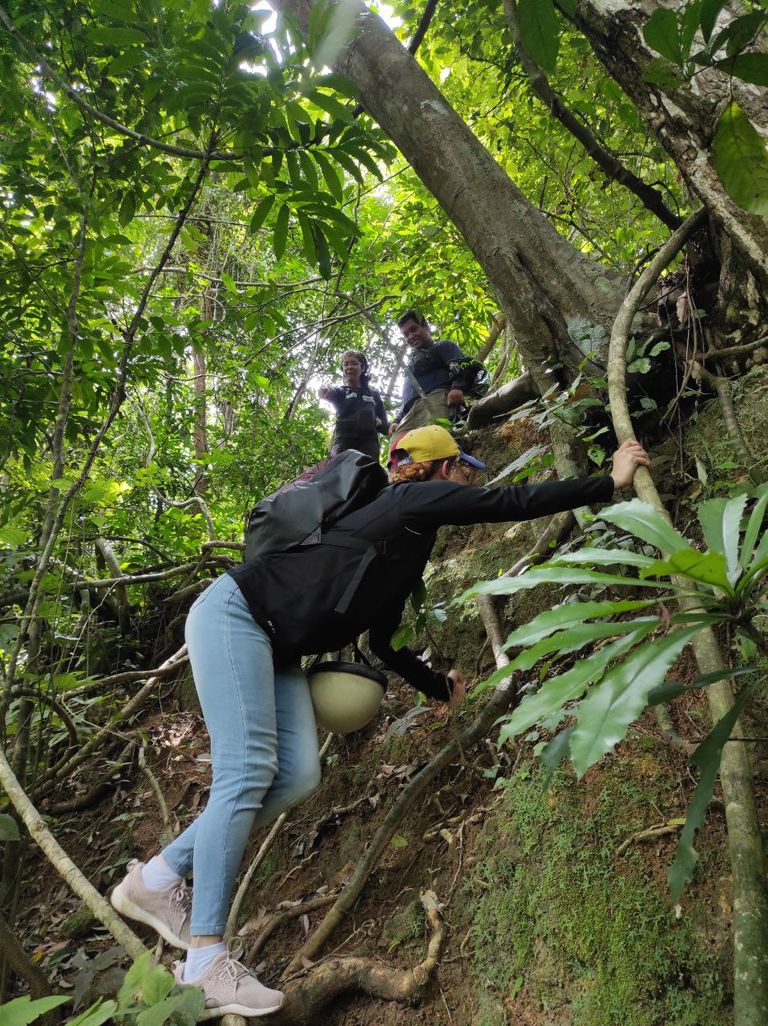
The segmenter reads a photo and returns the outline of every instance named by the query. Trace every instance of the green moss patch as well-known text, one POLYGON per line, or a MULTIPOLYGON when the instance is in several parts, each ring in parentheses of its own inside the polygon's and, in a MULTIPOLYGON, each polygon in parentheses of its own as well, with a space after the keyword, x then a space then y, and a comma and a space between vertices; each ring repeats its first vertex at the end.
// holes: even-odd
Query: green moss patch
MULTIPOLYGON (((582 782, 560 773, 545 790, 542 775, 534 766, 521 769, 503 787, 503 798, 496 815, 485 824, 464 890, 463 918, 470 935, 464 946, 471 957, 471 976, 478 994, 479 1011, 472 1026, 539 1023, 579 1026, 723 1026, 730 1021, 729 998, 724 987, 729 957, 720 933, 712 930, 712 916, 719 903, 711 894, 689 895, 678 919, 665 889, 664 874, 674 841, 633 844, 618 858, 616 852, 622 841, 668 815, 674 815, 675 793, 666 779, 669 810, 658 808, 664 770, 647 754, 605 766, 582 782)), ((702 863, 717 870, 717 857, 702 844, 702 863)))

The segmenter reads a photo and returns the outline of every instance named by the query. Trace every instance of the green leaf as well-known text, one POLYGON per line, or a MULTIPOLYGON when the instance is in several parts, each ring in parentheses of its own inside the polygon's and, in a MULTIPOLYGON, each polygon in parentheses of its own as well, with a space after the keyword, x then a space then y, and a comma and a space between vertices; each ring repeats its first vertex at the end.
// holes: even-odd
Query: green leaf
POLYGON ((600 678, 613 660, 619 658, 652 630, 654 625, 648 625, 628 636, 606 646, 584 659, 577 661, 571 669, 553 678, 546 680, 538 691, 526 694, 521 703, 503 723, 500 735, 500 742, 512 738, 559 711, 565 703, 579 697, 590 683, 600 678))
POLYGON ((675 12, 670 9, 661 7, 656 9, 646 23, 643 29, 643 35, 646 43, 654 50, 677 66, 681 66, 683 62, 682 42, 675 12))
POLYGON ((330 152, 334 160, 344 168, 351 176, 357 180, 359 184, 363 185, 365 180, 363 175, 355 162, 347 152, 338 147, 328 152, 330 152))
POLYGON ((714 29, 715 23, 720 12, 725 5, 726 0, 703 0, 701 7, 699 23, 701 28, 704 39, 708 42, 714 29))
POLYGON ((314 162, 305 151, 301 150, 297 153, 303 176, 312 192, 317 192, 319 184, 314 162))
POLYGON ((172 996, 153 1002, 152 1006, 139 1013, 136 1019, 137 1026, 161 1026, 168 1021, 175 1012, 182 1001, 182 995, 177 994, 172 996))
POLYGON ((174 986, 174 978, 168 970, 161 965, 154 965, 142 980, 142 999, 146 1004, 154 1005, 166 998, 174 986))
POLYGON ((652 84, 657 85, 666 91, 676 89, 685 84, 686 80, 675 67, 664 58, 653 58, 647 65, 644 75, 645 80, 652 84))
POLYGON ((0 1026, 26 1026, 41 1017, 47 1012, 70 1000, 69 996, 49 996, 32 1001, 29 995, 25 995, 4 1004, 0 1008, 0 1026))
POLYGON ((331 256, 324 232, 320 225, 316 222, 314 226, 318 266, 319 271, 322 277, 326 280, 330 279, 332 272, 331 256))
POLYGON ((339 202, 343 202, 343 184, 339 176, 328 158, 320 150, 314 149, 312 155, 316 163, 319 167, 331 195, 339 202))
POLYGON ((405 647, 415 639, 415 632, 412 626, 407 623, 398 627, 391 637, 390 644, 392 649, 396 652, 405 647))
POLYGON ((698 855, 693 847, 693 840, 697 830, 703 825, 706 810, 713 793, 719 770, 723 749, 743 708, 750 691, 745 688, 737 697, 732 707, 712 729, 689 760, 700 770, 700 778, 688 809, 686 822, 679 840, 674 861, 668 871, 668 881, 673 901, 678 902, 685 886, 691 879, 698 855))
POLYGON ((121 1008, 132 1005, 141 994, 144 979, 152 970, 153 966, 152 962, 153 954, 148 950, 133 962, 127 973, 118 995, 118 1003, 121 1008))
POLYGON ((627 612, 647 608, 655 604, 655 599, 644 600, 598 601, 565 604, 545 611, 537 616, 533 621, 518 628, 509 635, 505 643, 505 648, 521 645, 531 645, 556 630, 574 623, 580 623, 597 616, 614 616, 627 612))
POLYGON ((768 14, 758 11, 752 11, 729 22, 717 35, 712 41, 709 48, 712 54, 725 45, 727 55, 731 57, 745 50, 765 23, 768 14))
POLYGON ((75 1018, 68 1021, 67 1026, 103 1026, 104 1023, 109 1023, 114 1021, 114 1014, 118 1007, 116 1002, 111 1000, 107 1001, 99 1000, 82 1013, 75 1018))
POLYGON ((763 485, 761 494, 750 515, 743 541, 740 556, 741 567, 746 570, 750 564, 754 547, 763 525, 768 504, 768 486, 763 485))
POLYGON ((741 530, 741 524, 748 499, 747 495, 743 493, 732 498, 726 505, 723 512, 723 521, 722 532, 724 544, 724 551, 727 562, 729 578, 733 582, 738 578, 740 570, 739 557, 739 545, 741 530))
POLYGON ((235 282, 231 277, 231 276, 222 271, 221 274, 221 280, 227 292, 234 296, 238 296, 238 290, 235 282))
POLYGON ((274 194, 270 194, 260 201, 254 213, 251 218, 249 227, 251 232, 255 232, 261 227, 272 208, 276 198, 274 194))
POLYGON ((301 190, 304 184, 302 180, 298 158, 296 152, 292 150, 288 150, 285 155, 285 158, 289 174, 290 182, 294 189, 301 190))
POLYGON ((302 235, 303 245, 303 253, 308 263, 313 266, 316 263, 317 257, 316 245, 311 222, 301 211, 297 211, 297 217, 302 235))
POLYGON ((697 513, 707 548, 725 554, 725 542, 723 536, 723 513, 728 500, 722 496, 701 502, 698 506, 697 513))
POLYGON ((602 681, 581 704, 578 711, 576 727, 571 738, 572 762, 579 776, 622 740, 629 725, 646 707, 649 693, 664 682, 666 673, 687 643, 701 629, 698 624, 670 632, 661 638, 648 642, 607 673, 602 681))
POLYGON ((460 603, 475 597, 479 594, 489 594, 493 595, 512 594, 533 588, 543 584, 558 585, 576 584, 617 585, 628 587, 659 587, 658 582, 651 582, 638 579, 583 569, 575 569, 545 565, 526 572, 518 576, 498 578, 492 581, 478 582, 453 601, 460 603))
POLYGON ((547 73, 553 73, 556 69, 557 58, 559 43, 560 23, 552 0, 519 0, 518 7, 521 41, 524 49, 547 73))
POLYGON ((734 100, 726 108, 720 118, 714 136, 712 148, 715 168, 725 189, 732 200, 748 211, 768 217, 768 151, 762 138, 734 100))
POLYGON ((630 550, 618 549, 583 548, 574 552, 565 553, 554 558, 550 563, 556 565, 572 563, 591 563, 599 565, 614 565, 619 564, 643 567, 650 567, 654 562, 654 558, 630 550))
POLYGON ((507 672, 530 669, 542 658, 554 652, 559 656, 574 652, 595 641, 630 633, 637 629, 638 624, 660 625, 658 617, 650 617, 629 621, 600 621, 595 623, 579 624, 545 638, 529 648, 524 649, 506 668, 507 672))
POLYGON ((4 813, 0 815, 0 842, 17 841, 20 839, 18 824, 16 820, 11 816, 4 813))
POLYGON ((701 0, 689 0, 679 13, 678 20, 680 31, 680 42, 682 54, 685 60, 689 57, 692 43, 695 35, 699 27, 699 17, 701 5, 701 0))
POLYGON ((671 526, 666 516, 658 511, 649 504, 637 499, 615 505, 601 511, 597 519, 605 520, 635 535, 644 541, 655 546, 665 553, 671 553, 680 549, 689 548, 689 542, 671 526))
POLYGON ((312 89, 306 94, 306 98, 316 106, 328 113, 334 118, 349 124, 354 120, 353 113, 353 108, 342 103, 334 96, 320 92, 316 89, 312 89))
POLYGON ((691 547, 673 554, 669 559, 655 562, 646 570, 642 570, 643 577, 672 575, 679 575, 694 581, 716 587, 732 596, 733 588, 729 579, 725 557, 720 552, 710 551, 703 553, 691 547))
POLYGON ((674 700, 681 695, 689 691, 689 687, 675 680, 667 680, 662 684, 654 688, 649 692, 647 701, 649 706, 654 706, 667 703, 674 700))
POLYGON ((550 778, 561 762, 568 757, 570 738, 574 728, 569 726, 559 733, 543 748, 538 757, 548 772, 543 783, 545 787, 548 783, 550 778))
POLYGON ((136 206, 136 197, 134 193, 129 191, 125 193, 118 212, 118 219, 121 226, 125 227, 134 217, 136 206))
POLYGON ((284 204, 282 204, 277 215, 273 231, 273 248, 275 256, 278 261, 282 258, 286 248, 289 219, 289 208, 284 204))
POLYGON ((721 68, 732 76, 747 82, 759 85, 768 85, 768 54, 760 52, 741 53, 732 58, 728 58, 715 63, 715 67, 721 68))

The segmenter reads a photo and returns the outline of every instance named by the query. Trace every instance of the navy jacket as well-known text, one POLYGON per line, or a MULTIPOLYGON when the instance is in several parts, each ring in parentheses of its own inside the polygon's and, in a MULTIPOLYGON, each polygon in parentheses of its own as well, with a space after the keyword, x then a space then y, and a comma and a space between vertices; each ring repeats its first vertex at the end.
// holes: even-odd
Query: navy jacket
MULTIPOLYGON (((440 389, 450 390, 456 388, 466 391, 471 387, 472 377, 460 363, 467 360, 456 343, 448 340, 440 340, 425 349, 416 349, 411 352, 407 365, 425 394, 440 389)), ((401 404, 395 419, 400 420, 419 397, 419 393, 410 376, 406 373, 401 404)))

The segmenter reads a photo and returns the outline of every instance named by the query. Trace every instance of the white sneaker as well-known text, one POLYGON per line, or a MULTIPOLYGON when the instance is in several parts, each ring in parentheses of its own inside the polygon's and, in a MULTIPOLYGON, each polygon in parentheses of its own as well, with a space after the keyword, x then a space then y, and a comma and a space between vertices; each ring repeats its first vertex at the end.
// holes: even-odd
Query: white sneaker
POLYGON ((279 1010, 284 1000, 283 992, 266 988, 246 967, 227 952, 222 952, 202 975, 194 980, 183 980, 184 964, 180 962, 174 963, 174 976, 177 983, 200 987, 205 995, 206 1018, 231 1014, 238 1014, 244 1017, 259 1017, 271 1014, 279 1010))

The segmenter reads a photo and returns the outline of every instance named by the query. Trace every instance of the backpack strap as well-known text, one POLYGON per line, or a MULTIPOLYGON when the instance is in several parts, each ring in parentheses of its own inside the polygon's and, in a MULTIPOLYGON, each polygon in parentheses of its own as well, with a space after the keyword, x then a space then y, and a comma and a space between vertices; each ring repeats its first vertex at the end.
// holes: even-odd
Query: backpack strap
POLYGON ((339 547, 357 550, 363 553, 353 576, 333 611, 340 614, 346 613, 367 569, 376 556, 384 553, 386 546, 386 542, 371 542, 365 539, 346 536, 348 537, 334 537, 332 544, 339 547))

